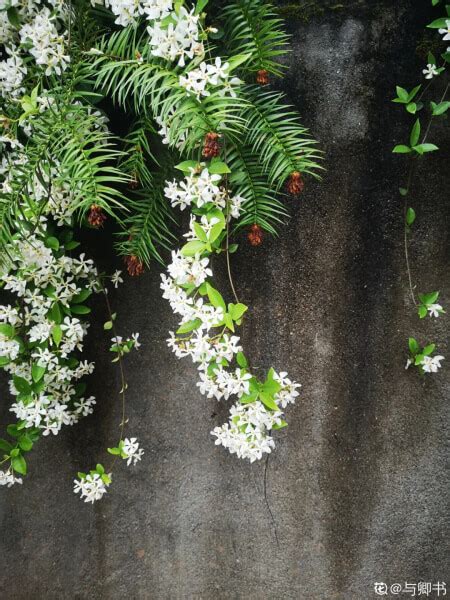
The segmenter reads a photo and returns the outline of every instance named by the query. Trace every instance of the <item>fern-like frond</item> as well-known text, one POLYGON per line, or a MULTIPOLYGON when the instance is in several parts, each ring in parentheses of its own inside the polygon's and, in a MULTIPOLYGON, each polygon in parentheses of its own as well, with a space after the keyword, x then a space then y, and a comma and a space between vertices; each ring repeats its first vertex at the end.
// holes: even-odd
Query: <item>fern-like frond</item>
POLYGON ((125 218, 122 224, 123 230, 117 234, 119 240, 116 245, 119 255, 125 256, 134 255, 148 265, 153 257, 163 264, 160 252, 161 248, 169 250, 173 247, 176 238, 167 225, 169 221, 175 222, 170 205, 164 195, 165 177, 159 172, 153 176, 153 183, 151 188, 143 189, 133 195, 128 201, 129 216, 125 218))
POLYGON ((247 86, 244 93, 249 101, 243 112, 247 127, 247 135, 245 141, 252 149, 253 154, 259 157, 260 164, 270 183, 279 191, 288 177, 294 170, 309 174, 319 179, 318 170, 322 168, 318 162, 321 158, 321 153, 316 147, 317 142, 310 137, 308 130, 299 123, 298 113, 285 103, 285 95, 279 92, 261 91, 261 87, 247 86))
POLYGON ((124 198, 119 188, 128 181, 127 176, 115 166, 122 153, 118 150, 116 141, 108 131, 99 126, 98 119, 92 112, 92 108, 78 104, 66 105, 62 103, 52 106, 41 114, 35 115, 33 119, 33 133, 23 151, 18 155, 11 154, 11 163, 8 170, 8 184, 0 196, 0 209, 2 218, 0 224, 0 249, 4 249, 5 245, 12 239, 14 221, 20 216, 24 205, 36 215, 41 213, 46 202, 51 199, 56 188, 62 189, 70 208, 81 220, 92 204, 100 205, 107 213, 114 214, 123 204, 124 198), (49 190, 43 198, 42 188, 49 190))
POLYGON ((228 2, 223 12, 225 34, 224 43, 230 54, 239 53, 251 55, 249 61, 244 65, 244 69, 253 72, 264 69, 275 75, 281 75, 284 69, 283 65, 278 62, 277 58, 287 53, 287 42, 289 37, 283 30, 283 20, 277 16, 273 6, 267 2, 259 0, 233 0, 232 2, 228 2))
POLYGON ((231 169, 230 183, 234 192, 245 199, 236 229, 256 223, 273 235, 277 235, 277 227, 283 223, 288 216, 288 212, 282 203, 277 197, 262 170, 257 156, 253 155, 250 149, 242 145, 236 145, 227 152, 227 161, 231 169))

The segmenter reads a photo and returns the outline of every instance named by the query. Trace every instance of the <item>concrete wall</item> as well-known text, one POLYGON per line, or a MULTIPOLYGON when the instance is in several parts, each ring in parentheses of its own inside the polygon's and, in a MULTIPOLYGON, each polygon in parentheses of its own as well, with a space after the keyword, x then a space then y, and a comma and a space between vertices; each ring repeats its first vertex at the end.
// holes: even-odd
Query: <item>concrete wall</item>
MULTIPOLYGON (((157 267, 135 282, 130 280, 113 298, 123 332, 140 331, 144 347, 127 362, 130 432, 139 437, 147 453, 137 469, 117 468, 111 493, 93 508, 83 504, 72 492, 72 475, 104 457, 101 450, 115 441, 120 412, 118 371, 110 364, 102 323, 106 317, 99 301, 88 350, 98 363, 91 391, 99 398, 96 414, 60 436, 44 440, 30 456, 30 475, 22 487, 0 490, 1 549, 0 599, 240 599, 363 600, 374 598, 373 582, 436 581, 448 577, 448 528, 444 525, 449 497, 445 473, 448 432, 448 365, 437 375, 425 379, 404 370, 407 336, 435 339, 445 353, 447 316, 435 323, 418 321, 409 301, 402 249, 402 208, 397 189, 406 163, 390 154, 393 143, 406 138, 408 121, 391 101, 396 82, 411 87, 424 67, 415 50, 431 15, 427 0, 393 0, 382 2, 344 2, 344 7, 304 22, 290 14, 289 29, 293 35, 286 88, 326 154, 327 171, 322 183, 310 183, 300 201, 291 201, 292 219, 280 236, 255 250, 244 243, 232 262, 238 293, 252 310, 243 332, 244 344, 255 365, 286 370, 303 384, 302 400, 288 412, 289 428, 278 435, 277 448, 267 465, 242 463, 214 445, 209 430, 225 420, 226 408, 198 395, 194 367, 173 357, 163 341, 175 322, 168 306, 160 297, 157 267)), ((425 159, 418 173, 417 200, 418 221, 412 251, 414 277, 424 292, 440 287, 445 304, 449 304, 447 260, 448 164, 443 152, 425 159)), ((95 253, 109 269, 108 240, 100 236, 95 253)), ((8 423, 6 390, 3 386, 1 424, 8 423)), ((433 138, 445 146, 444 125, 433 138)), ((219 265, 216 269, 223 290, 228 285, 219 265)))

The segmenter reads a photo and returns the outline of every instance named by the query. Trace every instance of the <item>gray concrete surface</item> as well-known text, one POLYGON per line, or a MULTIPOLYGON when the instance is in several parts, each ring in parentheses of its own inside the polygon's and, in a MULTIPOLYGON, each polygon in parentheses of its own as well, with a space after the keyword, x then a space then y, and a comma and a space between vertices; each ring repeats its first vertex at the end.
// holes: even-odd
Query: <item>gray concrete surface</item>
MULTIPOLYGON (((439 375, 424 379, 404 370, 407 335, 436 340, 445 356, 449 317, 421 323, 415 316, 408 295, 402 248, 402 208, 397 192, 404 161, 389 154, 394 142, 405 138, 408 121, 390 100, 396 82, 411 88, 424 65, 415 50, 431 11, 426 0, 398 0, 389 2, 344 2, 344 8, 303 23, 290 18, 289 28, 293 36, 286 88, 326 153, 327 172, 322 183, 309 183, 301 200, 291 202, 292 219, 278 238, 255 250, 244 244, 232 263, 239 295, 253 308, 242 338, 255 365, 285 369, 304 385, 301 401, 288 412, 289 428, 280 434, 267 468, 267 505, 264 495, 264 464, 242 463, 214 445, 208 431, 225 418, 225 408, 203 398, 196 392, 194 367, 173 357, 163 341, 174 322, 167 304, 160 298, 157 267, 137 281, 129 281, 114 297, 121 332, 141 331, 143 350, 128 361, 130 432, 139 437, 146 450, 145 460, 135 469, 117 468, 109 495, 94 507, 84 506, 72 492, 72 475, 104 457, 101 450, 114 442, 119 420, 118 376, 109 359, 101 325, 105 315, 99 302, 88 351, 98 362, 91 390, 99 399, 96 413, 79 426, 41 443, 29 459, 31 472, 24 486, 0 491, 1 551, 0 598, 6 600, 99 599, 235 599, 364 600, 375 598, 373 582, 448 581, 448 363, 439 375)), ((414 277, 421 290, 441 289, 443 302, 448 306, 448 155, 442 154, 425 158, 418 174, 416 209, 418 220, 412 251, 414 277)), ((7 393, 3 386, 1 423, 7 423, 7 393)), ((445 131, 442 125, 433 138, 445 146, 445 131)), ((226 280, 217 264, 219 283, 226 290, 226 280)), ((109 265, 106 243, 99 258, 109 265)))

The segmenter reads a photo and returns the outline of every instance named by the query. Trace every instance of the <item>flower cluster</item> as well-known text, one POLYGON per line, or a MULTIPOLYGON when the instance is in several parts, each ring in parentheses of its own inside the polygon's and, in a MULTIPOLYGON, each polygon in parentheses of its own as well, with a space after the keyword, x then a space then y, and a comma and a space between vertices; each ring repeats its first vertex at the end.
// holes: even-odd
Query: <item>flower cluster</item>
POLYGON ((178 66, 184 66, 187 58, 191 60, 196 56, 204 56, 204 49, 199 24, 199 15, 195 13, 195 8, 189 11, 183 6, 175 3, 171 0, 103 0, 91 0, 91 5, 103 4, 116 15, 116 24, 124 27, 136 23, 141 16, 149 22, 147 29, 149 36, 149 43, 152 55, 172 62, 177 61, 178 66))
MULTIPOLYGON (((89 474, 78 472, 78 479, 74 479, 74 493, 79 494, 81 499, 88 503, 93 503, 103 498, 106 493, 112 481, 112 473, 105 473, 105 469, 102 464, 97 464, 95 470, 91 470, 89 474)), ((108 452, 114 456, 117 456, 126 461, 128 466, 137 464, 142 458, 144 452, 136 438, 126 438, 120 441, 119 446, 115 448, 109 448, 108 452)))
POLYGON ((65 24, 69 12, 62 3, 55 0, 47 2, 47 6, 41 1, 28 0, 27 2, 12 1, 9 9, 0 11, 0 43, 4 45, 6 58, 0 64, 0 93, 3 98, 17 98, 25 91, 22 84, 28 72, 26 64, 29 60, 28 55, 33 58, 37 66, 42 68, 47 76, 54 74, 60 75, 67 68, 70 58, 66 51, 68 35, 65 24), (9 10, 14 12, 19 27, 12 26, 9 16, 9 10))
POLYGON ((226 185, 221 185, 222 176, 214 171, 228 172, 226 165, 215 160, 209 167, 184 163, 179 167, 186 171, 185 180, 169 182, 164 193, 173 206, 192 207, 199 218, 192 215, 186 244, 181 250, 172 253, 172 261, 168 268, 168 276, 163 274, 161 288, 173 311, 180 316, 180 327, 176 333, 171 332, 168 344, 178 358, 189 356, 198 367, 200 380, 197 384, 201 393, 209 398, 224 399, 237 398, 231 409, 229 422, 211 432, 216 438, 216 442, 241 458, 247 458, 253 462, 272 450, 275 444, 270 431, 284 427, 283 409, 297 398, 299 384, 291 382, 285 372, 278 374, 271 368, 265 381, 260 381, 251 373, 238 336, 234 335, 236 326, 241 323, 247 307, 241 303, 227 305, 221 295, 209 282, 212 275, 209 256, 213 252, 221 252, 226 238, 227 221, 238 215, 243 198, 231 198, 226 185))
POLYGON ((407 369, 412 365, 417 367, 421 374, 426 374, 437 373, 441 367, 441 363, 445 357, 441 355, 432 355, 436 348, 436 344, 430 344, 422 348, 414 338, 409 338, 409 344, 410 356, 407 361, 405 369, 407 369))
POLYGON ((199 101, 201 97, 208 97, 211 93, 208 87, 220 87, 220 94, 224 95, 228 93, 233 97, 237 96, 234 88, 243 82, 237 77, 230 77, 230 65, 228 62, 223 64, 221 58, 217 57, 214 64, 208 64, 204 61, 200 63, 199 67, 188 71, 186 75, 179 78, 179 83, 189 94, 193 94, 199 101))

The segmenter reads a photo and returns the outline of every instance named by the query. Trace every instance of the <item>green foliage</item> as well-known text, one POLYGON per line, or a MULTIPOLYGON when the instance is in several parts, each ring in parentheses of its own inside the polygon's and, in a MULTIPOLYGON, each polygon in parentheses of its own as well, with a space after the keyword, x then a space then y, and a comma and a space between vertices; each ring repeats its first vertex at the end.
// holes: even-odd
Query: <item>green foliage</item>
POLYGON ((224 39, 225 47, 229 54, 244 53, 250 55, 250 59, 243 68, 244 72, 254 72, 260 70, 266 70, 275 75, 281 75, 286 68, 276 59, 287 53, 287 43, 289 38, 283 30, 283 22, 276 13, 275 9, 271 4, 257 0, 234 0, 227 3, 222 15, 225 33, 224 39))

